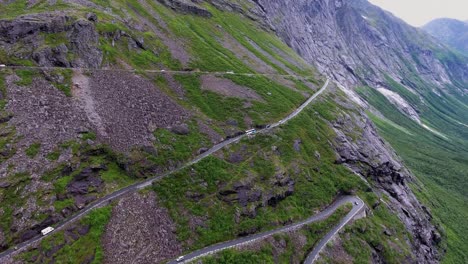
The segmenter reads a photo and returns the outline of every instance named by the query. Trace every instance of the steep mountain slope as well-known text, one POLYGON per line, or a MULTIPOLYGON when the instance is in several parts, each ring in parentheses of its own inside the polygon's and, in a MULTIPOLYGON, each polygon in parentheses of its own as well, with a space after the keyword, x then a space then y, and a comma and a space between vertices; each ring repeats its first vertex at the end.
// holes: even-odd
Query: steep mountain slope
POLYGON ((468 54, 468 23, 454 19, 444 18, 436 19, 430 22, 422 27, 425 31, 449 46, 465 54, 468 54))
MULTIPOLYGON (((2 135, 1 222, 0 243, 3 249, 11 248, 37 235, 42 228, 65 221, 100 197, 145 178, 173 170, 219 141, 236 135, 250 127, 261 127, 285 116, 316 91, 325 79, 270 32, 260 29, 266 25, 252 21, 235 12, 223 12, 211 6, 182 5, 171 11, 171 4, 148 1, 100 1, 38 2, 18 1, 3 5, 0 25, 1 61, 9 66, 2 70, 2 135)), ((335 163, 335 154, 329 143, 335 134, 324 117, 332 117, 336 109, 330 96, 291 126, 277 129, 271 134, 244 141, 170 177, 141 193, 95 211, 11 259, 10 254, 1 262, 100 262, 125 263, 130 259, 163 261, 202 246, 302 219, 328 204, 340 193, 363 192, 370 205, 378 198, 343 166, 335 163), (159 226, 157 230, 145 231, 144 226, 159 226), (154 210, 161 212, 156 218, 154 210)), ((400 231, 396 236, 403 243, 390 247, 389 238, 377 239, 389 251, 394 248, 401 249, 401 257, 414 257, 408 249, 411 239, 396 217, 379 216, 369 218, 369 223, 382 222, 374 230, 380 233, 387 226, 400 231)), ((235 9, 250 17, 249 7, 235 9)), ((375 209, 387 215, 389 209, 381 206, 375 209)))
MULTIPOLYGON (((468 114, 467 102, 468 78, 467 58, 452 52, 419 30, 411 27, 388 13, 370 4, 366 1, 258 1, 264 11, 263 17, 269 21, 284 40, 308 61, 316 64, 321 71, 333 77, 346 87, 367 86, 357 90, 370 104, 370 115, 382 134, 402 156, 404 161, 424 185, 414 184, 413 189, 435 212, 435 218, 439 219, 446 228, 448 239, 448 247, 446 261, 455 263, 466 262, 466 231, 464 227, 468 215, 465 207, 460 205, 467 203, 466 184, 466 164, 468 136, 466 127, 468 114)), ((345 88, 348 94, 352 97, 352 92, 345 88)))
MULTIPOLYGON (((453 184, 464 178, 466 132, 460 124, 466 124, 466 61, 434 42, 423 33, 363 1, 222 1, 135 0, 127 1, 73 1, 18 1, 2 3, 0 26, 0 62, 9 65, 0 71, 2 94, 0 209, 0 244, 2 249, 10 248, 36 235, 43 227, 62 222, 100 197, 145 178, 172 171, 218 142, 239 134, 247 128, 264 126, 282 118, 295 109, 323 84, 325 77, 316 72, 313 65, 348 88, 366 85, 381 89, 362 88, 357 90, 368 103, 363 103, 352 90, 333 85, 299 116, 272 131, 227 147, 198 163, 173 173, 148 188, 95 211, 12 258, 8 256, 1 262, 63 262, 126 263, 134 259, 143 263, 162 262, 198 248, 304 219, 327 205, 340 194, 356 193, 366 201, 368 217, 355 222, 341 238, 341 252, 357 262, 437 263, 444 254, 445 243, 449 243, 447 260, 463 260, 463 208, 454 208, 455 203, 465 203, 464 184, 453 184), (380 138, 377 129, 403 157, 422 184, 405 168, 391 147, 380 138), (425 147, 424 156, 416 155, 407 144, 415 141, 425 147), (454 166, 433 171, 434 159, 454 166), (435 216, 415 198, 413 191, 436 211, 435 216), (446 228, 448 240, 437 223, 439 217, 446 228), (400 131, 397 138, 390 132, 400 131)), ((265 244, 259 259, 255 251, 238 254, 243 262, 301 262, 328 223, 304 229, 296 239, 272 239, 265 244)))

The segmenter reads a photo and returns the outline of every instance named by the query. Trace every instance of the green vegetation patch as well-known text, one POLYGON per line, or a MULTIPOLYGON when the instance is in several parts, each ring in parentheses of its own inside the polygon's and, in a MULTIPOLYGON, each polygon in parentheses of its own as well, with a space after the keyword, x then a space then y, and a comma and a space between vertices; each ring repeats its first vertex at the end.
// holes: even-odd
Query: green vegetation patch
POLYGON ((19 80, 14 83, 20 86, 28 86, 32 84, 33 80, 33 78, 37 76, 37 72, 32 70, 17 70, 15 71, 16 75, 21 79, 19 80))
POLYGON ((45 45, 49 46, 50 47, 54 47, 58 46, 62 44, 68 44, 68 39, 66 35, 66 32, 61 32, 57 33, 44 33, 42 34, 44 38, 45 45))
POLYGON ((224 159, 209 157, 194 165, 162 180, 153 186, 163 204, 168 208, 172 218, 176 221, 178 238, 183 242, 187 251, 228 240, 242 234, 270 229, 286 223, 309 217, 316 209, 329 204, 338 193, 346 193, 363 188, 361 180, 343 166, 335 164, 335 152, 324 139, 333 137, 334 133, 323 118, 315 114, 315 104, 276 131, 274 135, 258 135, 252 139, 246 139, 223 151, 224 159), (237 183, 250 186, 252 191, 261 193, 263 198, 256 202, 249 202, 246 207, 240 205, 231 193, 237 183), (294 181, 294 191, 286 196, 287 187, 280 185, 281 179, 285 182, 294 181), (277 202, 270 204, 264 199, 270 195, 281 197, 277 202), (298 150, 294 145, 297 140, 302 141, 298 150), (194 227, 194 222, 203 223, 194 227), (227 201, 232 198, 232 203, 227 201))
POLYGON ((26 186, 30 183, 31 179, 29 174, 23 173, 18 173, 2 179, 2 182, 10 185, 4 188, 0 188, 0 210, 3 212, 0 215, 0 229, 2 230, 5 237, 5 241, 8 246, 10 246, 14 238, 10 230, 12 224, 13 218, 13 212, 18 208, 24 206, 26 200, 26 196, 28 196, 23 193, 26 186))
POLYGON ((155 2, 147 1, 161 16, 165 21, 173 33, 178 37, 182 38, 184 42, 188 45, 192 56, 192 60, 190 66, 195 69, 199 69, 204 71, 219 72, 233 71, 238 72, 253 72, 244 65, 241 60, 237 58, 233 52, 223 47, 218 40, 223 37, 222 30, 216 27, 212 20, 196 16, 185 15, 181 15, 155 2))
POLYGON ((229 97, 229 98, 224 97, 216 93, 209 91, 202 91, 200 79, 198 75, 175 75, 175 79, 183 85, 187 93, 186 95, 192 104, 196 106, 207 116, 220 121, 225 121, 229 119, 233 119, 237 120, 239 124, 243 124, 243 114, 238 110, 243 108, 243 100, 236 98, 229 97))
POLYGON ((448 140, 424 128, 401 113, 383 96, 371 88, 362 88, 357 91, 371 104, 382 113, 389 122, 384 122, 374 114, 370 116, 377 126, 380 134, 387 140, 403 159, 405 163, 417 177, 419 181, 411 187, 420 200, 433 210, 433 222, 437 225, 441 224, 446 231, 441 233, 448 239, 439 245, 442 252, 447 245, 447 253, 444 259, 443 263, 463 263, 468 261, 468 234, 464 224, 468 218, 468 208, 459 205, 468 203, 466 173, 462 172, 468 170, 468 130, 460 123, 467 123, 468 111, 462 103, 452 96, 442 93, 440 97, 431 92, 426 93, 424 89, 421 90, 425 105, 420 108, 422 121, 432 124, 430 125, 447 136, 448 140), (395 130, 395 124, 400 128, 395 130), (402 133, 403 128, 407 133, 402 133))
MULTIPOLYGON (((355 263, 368 263, 372 258, 372 250, 378 250, 386 263, 393 263, 398 264, 414 258, 412 254, 411 249, 408 243, 412 238, 397 216, 389 211, 384 204, 379 204, 376 208, 372 209, 372 214, 368 214, 367 217, 356 220, 352 225, 348 225, 345 229, 344 234, 340 236, 342 240, 345 251, 353 257, 355 263)), ((378 200, 377 196, 371 192, 360 196, 366 199, 367 205, 377 204, 378 200)))
POLYGON ((96 209, 82 219, 79 223, 72 226, 68 229, 75 234, 71 236, 64 231, 60 231, 53 235, 46 238, 40 243, 39 247, 18 255, 15 259, 30 263, 37 263, 38 260, 43 263, 49 262, 62 263, 85 263, 92 259, 93 264, 103 263, 104 255, 101 239, 105 231, 106 225, 110 219, 112 211, 112 206, 107 206, 102 208, 96 209), (85 235, 79 235, 77 229, 88 229, 85 235))
MULTIPOLYGON (((122 61, 130 65, 135 69, 139 70, 144 69, 156 69, 167 68, 175 70, 179 70, 182 68, 179 61, 175 60, 172 56, 169 50, 163 43, 159 37, 152 32, 140 32, 131 30, 119 22, 116 22, 113 17, 107 15, 102 13, 97 13, 100 21, 97 25, 97 29, 100 34, 100 47, 104 55, 103 64, 118 64, 122 61), (120 35, 120 38, 116 41, 114 36, 120 35), (123 31, 125 34, 121 35, 123 31)), ((152 16, 136 1, 126 1, 123 5, 128 8, 127 4, 131 5, 130 14, 137 18, 141 16, 145 17, 150 23, 157 24, 156 19, 152 16)))
POLYGON ((49 1, 38 1, 36 4, 30 5, 30 2, 27 0, 18 0, 16 1, 12 1, 8 3, 2 3, 2 8, 0 8, 0 16, 4 19, 11 19, 23 14, 34 13, 50 12, 51 9, 56 10, 60 10, 65 9, 70 6, 62 1, 54 1, 53 4, 50 4, 49 1))
POLYGON ((280 73, 287 73, 281 66, 274 63, 267 57, 270 56, 284 65, 296 74, 307 76, 313 75, 313 69, 309 66, 289 47, 277 37, 273 34, 260 30, 258 25, 250 19, 246 19, 238 14, 233 12, 223 12, 213 7, 209 6, 208 9, 214 15, 212 19, 221 25, 223 29, 236 39, 240 43, 250 51, 277 70, 280 73), (269 55, 266 56, 252 45, 249 40, 253 42, 269 55), (289 62, 293 59, 296 63, 289 62), (285 53, 282 57, 281 53, 285 53))
MULTIPOLYGON (((277 38, 274 34, 266 32, 260 29, 258 25, 254 22, 234 12, 223 12, 210 5, 204 6, 214 15, 209 19, 197 16, 183 15, 177 13, 155 2, 147 1, 153 8, 164 20, 172 32, 177 36, 183 39, 186 44, 190 47, 190 52, 193 58, 190 66, 195 69, 214 72, 231 71, 246 73, 254 72, 249 68, 231 51, 225 48, 221 43, 226 34, 230 35, 256 56, 274 68, 280 73, 287 73, 282 67, 272 62, 271 57, 279 61, 287 67, 298 74, 305 75, 312 75, 312 69, 303 62, 298 55, 277 38), (277 50, 281 51, 290 59, 295 60, 300 67, 298 67, 280 54, 277 50), (250 41, 252 41, 264 51, 266 55, 252 45, 250 41)), ((133 2, 131 6, 136 6, 133 2)))
POLYGON ((155 146, 157 154, 151 157, 152 161, 159 165, 163 165, 168 163, 175 164, 185 161, 187 161, 198 154, 197 151, 204 147, 209 147, 211 143, 206 136, 200 133, 195 122, 190 122, 189 129, 189 133, 185 135, 179 135, 168 130, 159 128, 154 133, 156 139, 155 146))
POLYGON ((325 220, 306 225, 299 230, 291 233, 281 233, 273 235, 274 243, 263 240, 255 243, 262 243, 259 250, 247 249, 242 251, 232 249, 224 250, 213 256, 202 258, 202 263, 220 263, 224 264, 247 263, 299 263, 303 261, 313 248, 315 244, 343 218, 350 210, 350 206, 345 207, 341 207, 329 217, 325 220), (300 236, 306 237, 306 243, 298 247, 299 243, 295 243, 295 239, 300 236))
POLYGON ((0 124, 0 130, 1 128, 3 134, 0 138, 0 151, 3 155, 0 155, 0 162, 6 161, 9 158, 13 156, 16 152, 16 148, 15 148, 13 143, 17 140, 15 128, 10 127, 6 127, 9 125, 5 123, 4 124, 0 124))
POLYGON ((35 64, 30 60, 20 59, 12 54, 8 54, 5 50, 0 47, 0 62, 1 60, 2 64, 9 65, 15 65, 28 66, 32 66, 35 64))
POLYGON ((54 86, 64 93, 66 96, 71 97, 72 95, 71 91, 72 83, 73 70, 69 69, 57 69, 52 72, 53 75, 57 76, 57 78, 61 80, 60 81, 52 82, 54 86))
POLYGON ((2 72, 0 72, 0 111, 3 111, 7 102, 7 94, 5 78, 6 74, 2 72))
POLYGON ((0 140, 0 163, 8 159, 16 153, 15 144, 12 144, 18 139, 16 136, 16 130, 14 126, 8 124, 8 121, 12 118, 12 114, 5 111, 5 107, 7 102, 7 94, 6 83, 5 78, 7 74, 0 71, 0 118, 2 121, 0 124, 0 129, 1 133, 0 140))
POLYGON ((214 92, 202 90, 199 75, 176 75, 175 79, 182 84, 186 91, 186 95, 189 99, 192 105, 197 106, 203 113, 209 117, 219 121, 236 120, 241 128, 245 128, 244 119, 246 115, 253 119, 254 125, 264 125, 277 120, 285 116, 290 112, 306 100, 301 94, 279 84, 265 77, 257 76, 225 75, 224 77, 229 79, 238 84, 252 89, 264 98, 264 102, 256 101, 252 101, 250 106, 246 106, 247 101, 243 99, 230 97, 224 97, 214 92))
POLYGON ((61 152, 58 150, 54 150, 56 151, 51 152, 46 155, 46 158, 51 161, 57 161, 59 159, 61 152))
MULTIPOLYGON (((122 158, 114 153, 107 147, 98 145, 92 146, 82 142, 71 141, 62 146, 73 150, 74 157, 71 164, 59 164, 53 169, 42 175, 41 179, 46 182, 53 183, 53 195, 60 195, 64 199, 55 199, 54 204, 56 211, 60 211, 65 208, 73 204, 74 200, 72 196, 68 195, 67 186, 85 169, 94 168, 98 168, 100 179, 105 183, 102 191, 96 193, 95 190, 88 190, 94 195, 101 197, 109 193, 118 189, 123 188, 133 183, 137 180, 128 174, 122 167, 122 158)), ((58 158, 60 153, 58 150, 48 154, 48 159, 58 158)))
POLYGON ((109 186, 108 191, 109 192, 128 186, 134 183, 135 179, 131 177, 129 177, 127 173, 115 162, 112 162, 107 164, 107 170, 101 172, 101 179, 109 186))
POLYGON ((41 143, 37 142, 32 144, 25 150, 26 155, 31 158, 35 158, 38 153, 39 153, 41 145, 41 143))
POLYGON ((305 101, 304 96, 299 93, 277 83, 265 77, 261 76, 226 75, 224 76, 229 79, 230 79, 237 84, 250 88, 257 92, 266 102, 260 102, 256 101, 252 102, 253 106, 248 109, 248 113, 257 125, 263 125, 275 120, 282 118, 305 101))

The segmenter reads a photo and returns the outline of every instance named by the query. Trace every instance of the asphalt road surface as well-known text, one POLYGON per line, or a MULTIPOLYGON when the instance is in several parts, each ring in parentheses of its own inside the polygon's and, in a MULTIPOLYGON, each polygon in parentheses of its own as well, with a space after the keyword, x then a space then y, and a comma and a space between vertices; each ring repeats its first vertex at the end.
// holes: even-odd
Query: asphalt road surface
POLYGON ((364 203, 360 198, 353 196, 343 196, 338 199, 323 211, 310 217, 305 220, 273 230, 221 243, 217 244, 195 251, 184 256, 183 260, 179 261, 173 260, 169 264, 186 263, 193 261, 198 258, 213 254, 219 251, 244 245, 266 238, 275 234, 293 231, 299 229, 305 225, 315 222, 325 220, 330 216, 341 206, 347 203, 352 203, 353 207, 351 211, 342 219, 340 223, 333 228, 314 248, 312 252, 309 254, 304 263, 308 264, 313 262, 323 248, 333 236, 357 214, 364 208, 364 203))
POLYGON ((320 253, 330 240, 352 219, 365 208, 364 202, 357 197, 352 197, 354 198, 349 201, 353 203, 353 209, 331 230, 315 245, 313 251, 305 258, 304 264, 313 264, 318 257, 320 253))
MULTIPOLYGON (((238 142, 246 136, 246 133, 233 138, 229 139, 215 145, 207 151, 203 153, 187 163, 173 170, 167 172, 161 175, 156 176, 114 192, 93 202, 70 218, 55 226, 55 230, 44 236, 38 235, 5 251, 0 254, 0 264, 2 258, 10 255, 15 252, 26 248, 32 244, 41 240, 61 230, 68 224, 72 223, 77 220, 80 219, 91 211, 96 208, 102 207, 108 204, 112 201, 125 195, 145 188, 152 185, 155 182, 172 174, 182 170, 198 162, 219 150, 233 143, 238 142)), ((328 87, 329 79, 327 79, 324 86, 293 112, 285 118, 278 122, 258 131, 259 132, 265 132, 284 123, 293 118, 303 110, 307 106, 328 87)), ((43 67, 28 67, 16 66, 10 68, 45 68, 43 67)))

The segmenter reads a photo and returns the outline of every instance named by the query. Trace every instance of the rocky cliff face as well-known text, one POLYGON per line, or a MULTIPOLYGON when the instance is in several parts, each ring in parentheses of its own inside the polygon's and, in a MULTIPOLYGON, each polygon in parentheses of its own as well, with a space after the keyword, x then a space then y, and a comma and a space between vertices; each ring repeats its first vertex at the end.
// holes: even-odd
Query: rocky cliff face
POLYGON ((70 16, 59 12, 53 13, 25 15, 12 20, 4 20, 0 21, 0 43, 2 48, 7 54, 24 59, 32 59, 40 66, 76 67, 97 68, 101 65, 102 57, 102 51, 98 49, 98 34, 93 23, 97 20, 94 14, 89 14, 87 20, 83 18, 77 20, 70 16), (52 39, 45 39, 43 33, 53 34, 52 39), (52 45, 45 46, 44 42, 48 42, 52 45))
POLYGON ((406 184, 414 180, 412 175, 405 169, 397 158, 391 147, 380 138, 373 123, 368 119, 364 113, 358 114, 343 114, 334 122, 333 126, 337 135, 335 142, 335 146, 337 153, 337 163, 345 164, 352 170, 361 175, 376 187, 374 191, 385 194, 390 198, 388 205, 392 211, 396 213, 411 233, 415 239, 412 243, 412 248, 416 258, 417 263, 437 263, 441 256, 437 250, 437 246, 441 241, 441 236, 439 232, 431 223, 432 216, 429 212, 428 209, 420 204, 411 190, 406 184), (357 140, 353 140, 353 133, 358 130, 362 130, 362 134, 357 140))
POLYGON ((344 1, 339 0, 327 1, 323 0, 311 1, 300 0, 286 1, 260 1, 254 1, 261 11, 259 15, 265 19, 282 39, 308 61, 316 65, 320 70, 344 84, 370 83, 375 84, 382 82, 386 73, 402 81, 407 73, 414 72, 429 81, 442 86, 455 78, 464 82, 468 81, 468 67, 462 63, 457 63, 457 67, 463 69, 455 74, 449 72, 453 67, 454 61, 439 61, 436 55, 439 51, 446 50, 421 31, 408 25, 399 19, 364 0, 344 1), (411 65, 415 65, 417 69, 413 69, 411 65))

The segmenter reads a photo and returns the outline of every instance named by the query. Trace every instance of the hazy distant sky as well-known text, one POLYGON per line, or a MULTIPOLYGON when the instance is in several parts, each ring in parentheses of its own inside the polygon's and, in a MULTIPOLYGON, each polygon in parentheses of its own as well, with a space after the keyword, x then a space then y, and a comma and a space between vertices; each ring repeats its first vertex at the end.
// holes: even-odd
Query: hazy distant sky
POLYGON ((437 18, 445 17, 458 19, 463 21, 468 20, 468 0, 369 0, 370 2, 383 8, 391 12, 413 26, 421 26, 434 19, 437 18))

